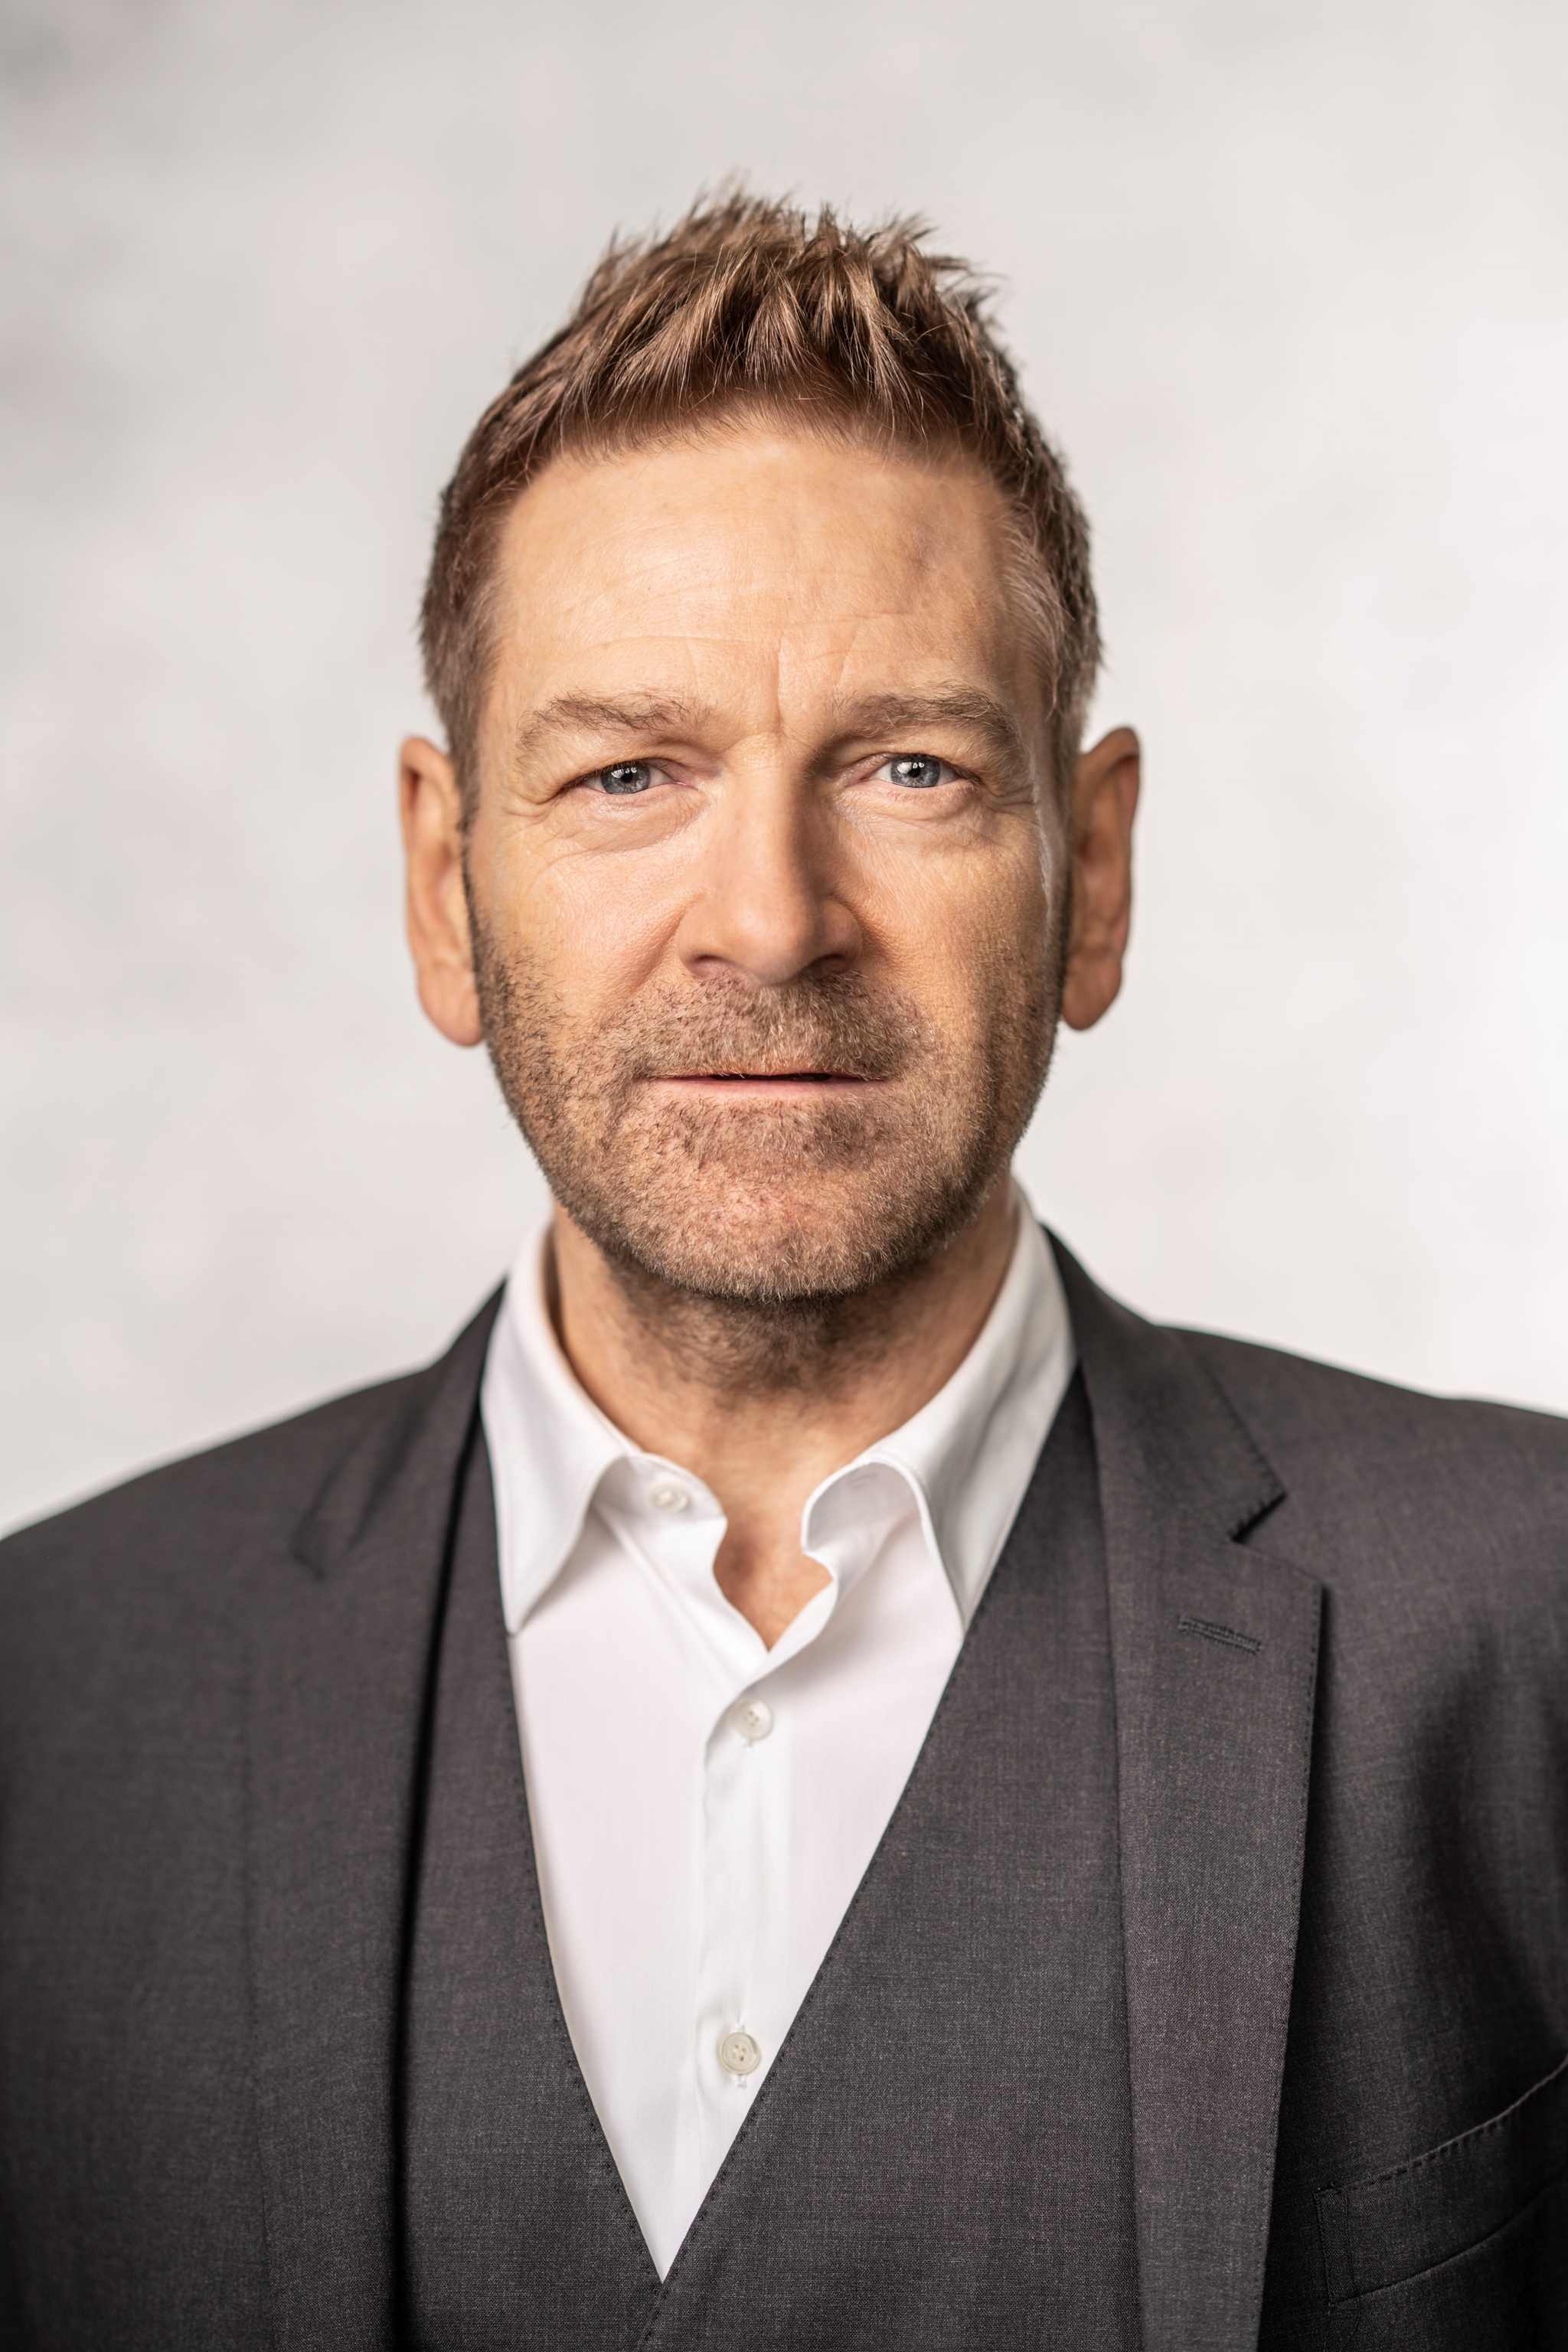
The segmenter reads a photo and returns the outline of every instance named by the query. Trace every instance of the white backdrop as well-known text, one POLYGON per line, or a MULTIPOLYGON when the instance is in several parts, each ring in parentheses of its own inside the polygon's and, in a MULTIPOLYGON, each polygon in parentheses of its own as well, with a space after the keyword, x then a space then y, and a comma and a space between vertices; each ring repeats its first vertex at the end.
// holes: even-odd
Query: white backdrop
POLYGON ((496 0, 8 0, 5 40, 4 505, 0 1521, 434 1351, 489 1286, 539 1185, 478 1057, 457 1055, 421 1026, 401 950, 391 786, 397 734, 423 718, 412 625, 436 493, 478 408, 558 316, 607 233, 671 215, 727 170, 866 212, 916 207, 1003 279, 1005 326, 1094 519, 1110 665, 1100 712, 1143 730, 1149 772, 1131 982, 1104 1028, 1067 1044, 1022 1160, 1034 1197, 1104 1280, 1149 1311, 1237 1330, 1406 1381, 1568 1406, 1568 12, 1551 0, 794 0, 789 6, 496 0))

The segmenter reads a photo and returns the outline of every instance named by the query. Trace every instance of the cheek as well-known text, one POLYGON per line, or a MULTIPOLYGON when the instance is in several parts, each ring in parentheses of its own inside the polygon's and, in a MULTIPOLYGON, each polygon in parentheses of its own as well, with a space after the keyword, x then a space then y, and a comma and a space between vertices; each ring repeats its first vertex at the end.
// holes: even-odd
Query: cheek
POLYGON ((522 831, 502 845, 489 870, 486 914, 492 937, 507 956, 539 973, 559 1001, 591 1018, 597 1008, 623 1000, 645 983, 664 960, 680 917, 680 901, 654 869, 659 861, 624 856, 594 858, 522 831))
POLYGON ((901 983, 911 989, 951 1032, 978 1033, 998 998, 1032 990, 1048 953, 1055 889, 1049 881, 1037 835, 1030 828, 1002 848, 975 846, 949 857, 916 863, 881 877, 886 887, 868 891, 865 924, 901 983))

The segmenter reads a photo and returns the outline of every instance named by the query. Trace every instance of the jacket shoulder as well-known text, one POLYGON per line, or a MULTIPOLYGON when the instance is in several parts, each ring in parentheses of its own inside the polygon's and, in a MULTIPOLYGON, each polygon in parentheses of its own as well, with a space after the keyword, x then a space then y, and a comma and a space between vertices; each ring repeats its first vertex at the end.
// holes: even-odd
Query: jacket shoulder
POLYGON ((1227 1400, 1287 1486, 1279 1521, 1326 1533, 1336 1527, 1413 1538, 1425 1547, 1480 1546, 1487 1552, 1515 1536, 1549 1539, 1560 1556, 1568 1546, 1568 1421, 1552 1413, 1490 1402, 1429 1395, 1270 1348, 1203 1332, 1179 1334, 1227 1400))
POLYGON ((432 1367, 366 1385, 279 1422, 156 1467, 25 1528, 0 1540, 0 1591, 90 1563, 121 1567, 150 1547, 164 1560, 197 1545, 209 1559, 216 1538, 229 1549, 273 1537, 286 1544, 339 1461, 384 1430, 389 1440, 416 1415, 437 1368, 432 1367))

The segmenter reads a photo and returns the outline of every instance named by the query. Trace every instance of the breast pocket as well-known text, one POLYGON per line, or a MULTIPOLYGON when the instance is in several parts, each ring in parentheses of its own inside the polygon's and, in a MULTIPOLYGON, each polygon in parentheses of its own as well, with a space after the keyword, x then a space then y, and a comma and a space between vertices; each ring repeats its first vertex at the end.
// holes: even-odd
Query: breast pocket
POLYGON ((1568 2059, 1501 2114, 1401 2166, 1350 2185, 1322 2189, 1316 2199, 1331 2305, 1330 2344, 1355 2343, 1359 2352, 1420 2347, 1422 2352, 1534 2352, 1537 2347, 1568 2347, 1568 2059))

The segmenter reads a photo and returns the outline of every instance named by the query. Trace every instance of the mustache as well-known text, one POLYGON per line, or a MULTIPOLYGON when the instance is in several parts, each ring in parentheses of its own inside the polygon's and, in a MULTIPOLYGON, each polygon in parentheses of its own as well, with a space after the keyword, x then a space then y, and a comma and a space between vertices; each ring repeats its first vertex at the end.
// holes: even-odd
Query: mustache
POLYGON ((715 1076, 783 1076, 807 1072, 870 1080, 897 1078, 907 1071, 928 1042, 926 1019, 914 1003, 896 990, 872 986, 859 972, 830 977, 805 975, 773 987, 755 988, 742 982, 707 982, 692 992, 637 1002, 618 1015, 605 1034, 622 1079, 715 1076))

